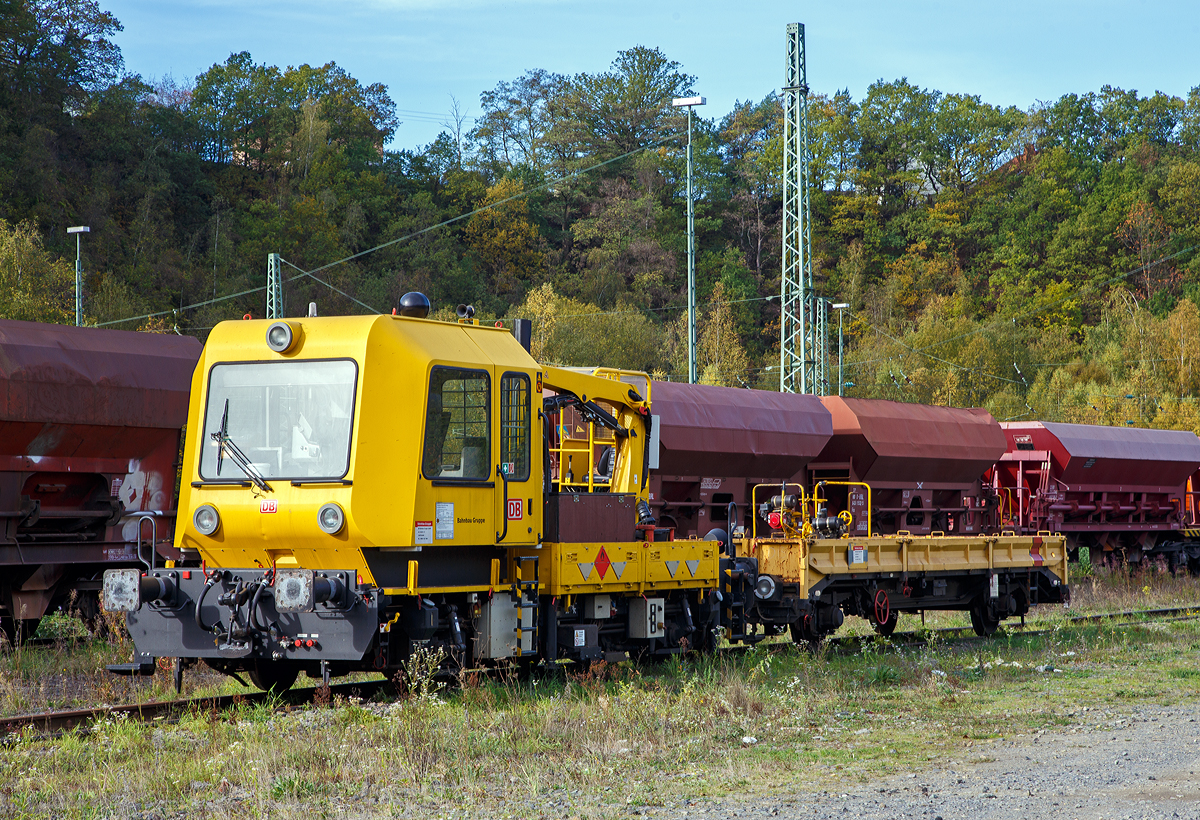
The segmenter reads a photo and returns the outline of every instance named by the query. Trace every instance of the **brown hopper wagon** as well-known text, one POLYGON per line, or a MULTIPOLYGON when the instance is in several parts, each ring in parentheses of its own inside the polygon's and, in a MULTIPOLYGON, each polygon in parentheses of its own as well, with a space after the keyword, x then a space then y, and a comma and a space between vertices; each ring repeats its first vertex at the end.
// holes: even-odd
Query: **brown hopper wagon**
POLYGON ((85 616, 94 616, 102 571, 111 567, 153 564, 180 557, 171 545, 180 436, 187 417, 190 380, 202 347, 195 338, 0 320, 0 608, 0 626, 11 640, 32 635, 44 613, 71 600, 85 616))
MULTIPOLYGON (((821 453, 808 466, 809 483, 843 481, 867 483, 871 488, 872 526, 875 532, 886 535, 906 531, 914 535, 944 534, 969 535, 990 532, 995 504, 989 488, 985 488, 980 478, 1005 451, 1005 438, 1000 426, 986 410, 954 408, 888 401, 830 396, 821 399, 833 418, 833 434, 821 453)), ((867 535, 867 496, 862 488, 830 485, 825 494, 832 510, 848 509, 853 515, 851 535, 867 535)))

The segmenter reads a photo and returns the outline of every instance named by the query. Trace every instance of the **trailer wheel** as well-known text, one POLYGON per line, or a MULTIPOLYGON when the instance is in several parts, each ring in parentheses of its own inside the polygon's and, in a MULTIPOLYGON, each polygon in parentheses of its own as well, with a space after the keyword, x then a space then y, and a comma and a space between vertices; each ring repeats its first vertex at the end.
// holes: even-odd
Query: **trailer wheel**
POLYGON ((260 660, 256 660, 253 667, 248 671, 251 682, 261 690, 278 694, 290 689, 298 677, 299 669, 295 664, 288 662, 276 662, 260 660))
POLYGON ((992 614, 985 598, 979 597, 972 605, 970 611, 972 626, 976 634, 981 637, 989 637, 998 629, 1000 618, 992 614))

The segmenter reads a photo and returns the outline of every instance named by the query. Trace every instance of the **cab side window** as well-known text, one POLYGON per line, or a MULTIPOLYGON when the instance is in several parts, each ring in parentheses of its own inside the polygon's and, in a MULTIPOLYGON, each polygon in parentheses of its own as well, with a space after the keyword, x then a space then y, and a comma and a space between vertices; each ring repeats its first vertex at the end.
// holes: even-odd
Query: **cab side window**
POLYGON ((511 481, 527 481, 530 474, 531 403, 530 380, 526 374, 516 373, 506 373, 501 377, 500 396, 500 444, 501 468, 511 481))
POLYGON ((487 480, 491 475, 490 417, 490 380, 488 372, 435 366, 431 373, 427 409, 422 467, 424 476, 431 479, 487 480))

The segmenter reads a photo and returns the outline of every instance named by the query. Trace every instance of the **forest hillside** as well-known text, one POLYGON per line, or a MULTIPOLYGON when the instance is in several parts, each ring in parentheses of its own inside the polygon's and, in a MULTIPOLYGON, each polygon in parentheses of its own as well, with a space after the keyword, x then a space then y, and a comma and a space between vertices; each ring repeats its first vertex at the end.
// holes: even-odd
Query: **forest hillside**
MULTIPOLYGON (((538 67, 480 90, 474 119, 448 114, 446 130, 429 146, 395 146, 398 90, 350 74, 335 64, 273 67, 240 50, 191 80, 140 77, 111 40, 122 25, 94 0, 0 0, 0 317, 73 323, 75 243, 66 226, 90 225, 84 244, 86 320, 104 326, 204 335, 218 321, 263 313, 267 254, 283 256, 286 313, 299 316, 315 300, 323 315, 390 310, 404 291, 423 290, 443 316, 458 303, 473 303, 482 318, 534 318, 536 355, 546 362, 634 367, 679 380, 686 368, 684 120, 669 100, 693 92, 694 78, 655 46, 634 44, 591 73, 565 76, 538 67)), ((903 78, 875 82, 860 100, 834 88, 809 94, 814 266, 820 295, 850 305, 845 317, 845 388, 848 395, 988 408, 997 417, 1200 428, 1200 86, 1186 98, 1103 86, 1022 108, 998 108, 977 96, 943 93, 903 78)), ((778 389, 782 114, 779 97, 772 93, 695 124, 700 372, 709 383, 778 389)))

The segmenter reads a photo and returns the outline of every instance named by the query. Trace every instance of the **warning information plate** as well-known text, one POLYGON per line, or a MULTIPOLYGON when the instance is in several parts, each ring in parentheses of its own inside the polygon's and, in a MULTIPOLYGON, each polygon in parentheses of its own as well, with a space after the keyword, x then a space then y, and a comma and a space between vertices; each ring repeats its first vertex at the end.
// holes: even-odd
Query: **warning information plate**
POLYGON ((434 529, 432 521, 416 521, 415 525, 414 544, 418 545, 427 544, 432 544, 434 529))

